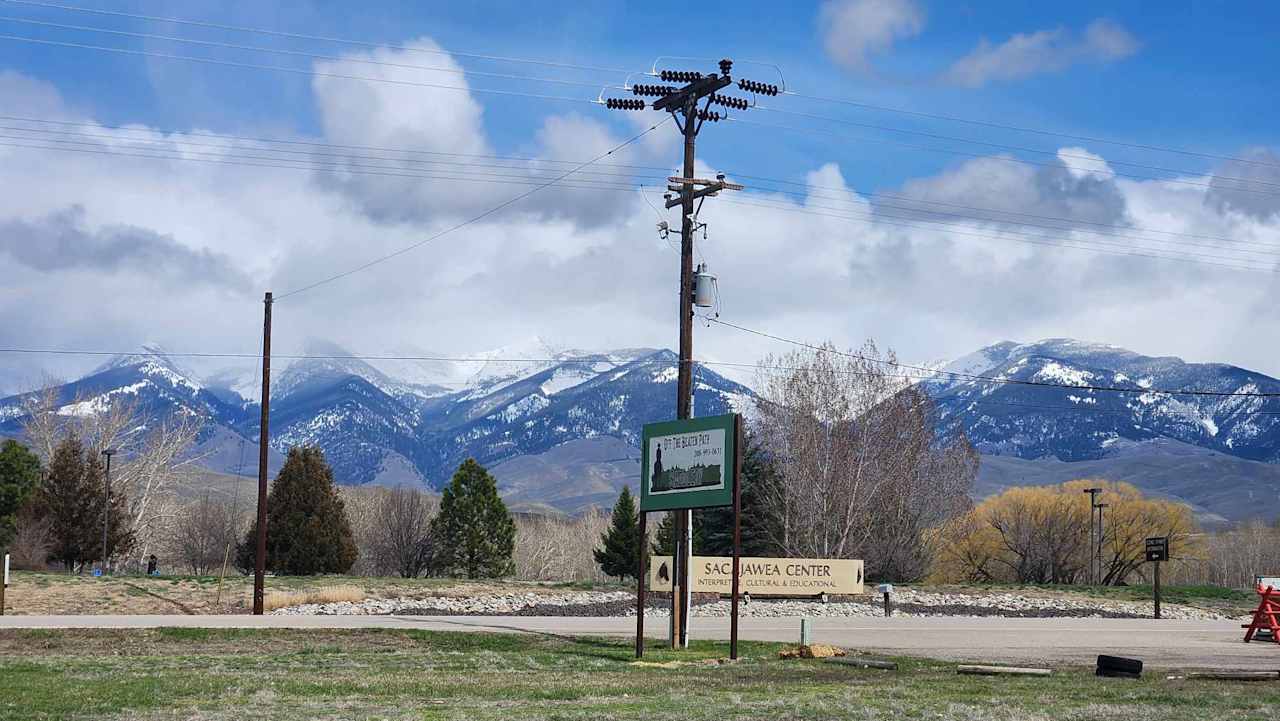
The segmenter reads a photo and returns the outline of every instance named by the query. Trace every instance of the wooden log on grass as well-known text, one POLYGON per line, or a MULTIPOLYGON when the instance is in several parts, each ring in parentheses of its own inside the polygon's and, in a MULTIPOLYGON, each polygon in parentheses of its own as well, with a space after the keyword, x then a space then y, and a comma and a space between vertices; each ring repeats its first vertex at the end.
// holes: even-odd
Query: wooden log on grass
POLYGON ((895 671, 899 668, 896 662, 873 659, 868 659, 852 657, 834 657, 825 659, 825 662, 861 668, 866 668, 895 671))
POLYGON ((1267 681, 1280 680, 1280 671, 1218 670, 1188 672, 1185 678, 1192 679, 1224 680, 1235 681, 1267 681))
POLYGON ((974 675, 1001 676, 1005 675, 1020 676, 1048 676, 1052 674, 1052 669, 1036 668, 1013 667, 978 665, 961 665, 957 667, 957 674, 968 675, 974 675))

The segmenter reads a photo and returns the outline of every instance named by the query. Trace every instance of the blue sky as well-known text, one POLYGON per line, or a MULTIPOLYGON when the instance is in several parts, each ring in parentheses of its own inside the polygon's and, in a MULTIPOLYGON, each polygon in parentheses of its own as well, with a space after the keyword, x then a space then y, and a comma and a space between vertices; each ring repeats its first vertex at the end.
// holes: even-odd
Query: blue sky
MULTIPOLYGON (((1274 254, 1280 247, 1279 5, 1272 3, 1059 3, 860 0, 715 4, 378 2, 192 2, 65 0, 75 7, 356 40, 370 47, 0 1, 0 34, 145 52, 126 55, 0 39, 0 100, 5 114, 98 125, 103 151, 136 150, 137 132, 172 153, 270 154, 270 146, 240 139, 212 152, 197 131, 335 144, 387 145, 423 153, 516 154, 554 160, 583 160, 639 132, 645 121, 587 103, 622 74, 472 58, 486 54, 646 72, 659 54, 707 57, 670 65, 710 71, 719 57, 734 57, 736 75, 774 82, 773 70, 746 60, 778 64, 793 92, 702 133, 698 157, 712 168, 774 180, 748 183, 750 193, 708 202, 709 238, 698 246, 720 276, 727 320, 785 335, 855 347, 871 336, 916 362, 958 357, 991 342, 1068 336, 1280 373, 1274 254), (14 19, 339 56, 330 62, 18 22, 14 19), (376 67, 369 60, 585 82, 581 86, 376 67), (554 95, 562 101, 392 85, 389 77, 554 95), (898 215, 890 199, 906 196, 950 209, 946 224, 898 215), (288 73, 169 60, 160 53, 296 68, 288 73), (1006 127, 927 118, 849 104, 965 118, 1006 127), (316 70, 382 78, 368 81, 323 78, 316 70), (1154 146, 1146 150, 1082 138, 1111 139, 1154 146)), ((286 171, 0 146, 0 254, 14 268, 7 294, 0 295, 0 344, 89 349, 153 341, 190 350, 253 350, 262 290, 295 287, 408 244, 505 200, 525 186, 372 178, 315 168, 286 171)), ((667 245, 654 235, 655 210, 633 191, 547 190, 431 247, 328 287, 282 316, 281 347, 299 348, 318 337, 373 354, 410 349, 463 353, 541 338, 561 347, 673 346, 672 262, 667 245)), ((697 347, 710 357, 749 362, 785 347, 704 327, 697 347)), ((662 127, 613 161, 668 168, 679 160, 674 128, 662 127)), ((30 360, 5 372, 35 372, 30 360)))
MULTIPOLYGON (((873 58, 874 74, 847 72, 824 54, 819 4, 744 1, 731 4, 558 3, 369 3, 354 13, 349 3, 191 3, 148 0, 114 3, 84 1, 81 6, 395 44, 426 35, 450 50, 647 70, 657 55, 670 53, 764 59, 782 66, 793 90, 894 107, 963 116, 1080 134, 1227 153, 1246 145, 1276 145, 1277 68, 1280 56, 1280 5, 1262 2, 1236 4, 1229 12, 1211 3, 919 3, 926 16, 922 30, 873 58), (998 44, 1016 34, 1057 29, 1078 31, 1102 17, 1131 32, 1141 47, 1132 55, 1108 64, 1081 62, 1060 70, 978 88, 952 86, 936 77, 983 39, 998 44), (686 45, 677 39, 681 27, 697 28, 686 45)), ((305 132, 316 130, 307 77, 5 41, 0 41, 0 65, 54 83, 67 99, 108 122, 240 132, 289 126, 305 132)), ((877 188, 955 161, 955 156, 771 130, 727 126, 705 138, 707 153, 746 145, 752 152, 746 168, 792 179, 812 168, 816 153, 858 170, 849 179, 877 188)), ((348 47, 3 3, 3 16, 320 52, 342 52, 348 47)), ((305 60, 3 22, 3 34, 303 67, 305 60)), ((931 129, 972 138, 1048 147, 1042 138, 856 110, 794 97, 771 102, 782 108, 909 128, 931 129)), ((486 99, 486 126, 501 149, 513 151, 528 143, 539 118, 574 106, 553 101, 486 99)), ((614 75, 459 59, 466 68, 617 83, 614 75)), ((590 89, 475 78, 474 87, 538 89, 549 94, 594 97, 590 89)), ((753 121, 793 124, 788 119, 757 112, 753 121)), ((873 130, 843 130, 864 137, 900 137, 873 130)), ((739 65, 740 74, 771 75, 763 68, 739 65)), ((585 106, 579 111, 603 117, 605 110, 585 106)))

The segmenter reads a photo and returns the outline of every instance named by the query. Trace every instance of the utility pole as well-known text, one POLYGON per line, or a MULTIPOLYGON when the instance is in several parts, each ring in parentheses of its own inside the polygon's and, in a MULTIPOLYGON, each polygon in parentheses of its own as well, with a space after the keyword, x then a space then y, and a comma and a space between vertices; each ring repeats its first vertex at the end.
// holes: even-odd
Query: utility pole
POLYGON ((1098 584, 1103 584, 1105 581, 1105 572, 1103 566, 1103 548, 1105 537, 1104 510, 1110 504, 1102 503, 1097 504, 1098 514, 1098 541, 1096 547, 1096 557, 1098 572, 1098 584))
POLYGON ((267 476, 269 424, 271 333, 272 293, 266 291, 264 299, 264 324, 262 370, 262 386, 259 450, 257 520, 253 614, 261 616, 264 612, 264 593, 267 529, 267 497, 268 493, 267 476))
MULTIPOLYGON (((720 95, 718 91, 734 83, 731 77, 732 60, 719 61, 719 72, 706 75, 696 71, 663 70, 655 74, 665 83, 679 83, 683 85, 635 85, 630 88, 634 95, 658 97, 650 106, 655 110, 669 112, 684 138, 682 176, 669 178, 668 190, 680 196, 667 195, 666 208, 681 207, 681 258, 679 288, 679 340, 676 419, 690 419, 692 408, 692 391, 694 296, 694 233, 701 226, 697 221, 697 211, 706 197, 716 195, 723 190, 741 190, 743 186, 726 182, 722 174, 714 180, 694 178, 696 137, 706 121, 717 122, 727 115, 709 108, 713 103, 728 109, 745 110, 754 104, 744 98, 720 95)), ((674 649, 687 647, 690 592, 691 510, 672 511, 674 536, 671 645, 674 649)), ((748 80, 738 80, 738 89, 756 94, 777 95, 777 86, 748 80)), ((647 108, 644 100, 610 98, 601 102, 610 109, 641 110, 647 108)), ((663 233, 673 232, 663 222, 658 229, 663 233)))
POLYGON ((102 572, 105 576, 108 571, 108 536, 111 494, 111 459, 117 450, 109 448, 100 452, 106 459, 104 486, 104 497, 102 543, 102 572))
POLYGON ((1084 489, 1083 493, 1089 494, 1090 498, 1089 557, 1089 583, 1096 585, 1098 581, 1098 568, 1097 559, 1099 551, 1099 539, 1095 524, 1095 518, 1098 514, 1097 496, 1102 492, 1102 488, 1095 487, 1084 489))

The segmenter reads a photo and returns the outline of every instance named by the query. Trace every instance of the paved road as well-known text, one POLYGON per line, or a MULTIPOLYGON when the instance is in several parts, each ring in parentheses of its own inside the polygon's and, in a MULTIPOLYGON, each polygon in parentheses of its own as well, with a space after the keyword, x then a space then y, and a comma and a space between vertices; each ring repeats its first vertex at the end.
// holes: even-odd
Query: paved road
MULTIPOLYGON (((1092 664, 1099 652, 1142 658, 1148 666, 1158 668, 1231 668, 1280 670, 1280 645, 1269 643, 1243 644, 1239 622, 1101 619, 949 618, 860 618, 815 618, 813 637, 815 641, 886 654, 913 655, 943 659, 1028 664, 1092 664)), ((331 616, 237 616, 129 615, 105 616, 6 616, 0 617, 0 630, 14 628, 151 628, 163 626, 222 628, 411 628, 437 630, 508 631, 570 635, 633 635, 635 619, 576 617, 331 616)), ((799 619, 742 618, 742 638, 769 641, 795 641, 799 633, 799 619)), ((692 632, 695 638, 728 639, 728 619, 695 618, 692 632)), ((666 619, 648 618, 647 635, 665 634, 666 619)))

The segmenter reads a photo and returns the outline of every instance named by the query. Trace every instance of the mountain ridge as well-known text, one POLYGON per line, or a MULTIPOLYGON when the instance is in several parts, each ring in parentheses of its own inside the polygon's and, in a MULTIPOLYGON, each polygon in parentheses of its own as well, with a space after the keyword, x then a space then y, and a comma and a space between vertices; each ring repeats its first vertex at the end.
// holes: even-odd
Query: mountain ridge
MULTIPOLYGON (((675 404, 676 355, 668 349, 630 348, 599 352, 558 349, 536 337, 500 349, 459 358, 412 353, 392 358, 361 358, 325 340, 309 343, 306 352, 282 366, 273 384, 269 471, 276 469, 289 445, 311 443, 324 449, 341 483, 441 487, 464 458, 473 457, 491 467, 514 502, 537 508, 549 503, 565 511, 606 504, 623 484, 637 484, 640 430, 644 423, 669 419, 675 404)), ((1249 503, 1280 502, 1280 440, 1275 439, 1280 405, 1275 398, 1170 396, 1156 389, 1280 393, 1280 380, 1222 363, 1187 363, 1173 356, 1146 356, 1117 346, 1054 337, 1031 343, 1000 341, 935 367, 943 372, 918 384, 936 401, 942 433, 964 432, 983 456, 978 488, 991 493, 1013 481, 1048 482, 1078 473, 1111 473, 1151 491, 1184 498, 1209 520, 1242 518, 1254 512, 1249 503), (966 375, 1054 384, 1115 386, 1124 392, 991 382, 966 375), (1225 490, 1207 482, 1217 473, 1233 487, 1225 490), (1253 500, 1236 503, 1231 489, 1253 500)), ((131 397, 146 414, 190 413, 206 422, 198 443, 203 464, 218 472, 235 473, 256 468, 259 410, 251 373, 243 368, 216 369, 199 377, 177 363, 158 345, 148 344, 138 352, 113 357, 83 377, 55 388, 61 413, 88 413, 119 397, 131 397)), ((695 416, 751 410, 753 390, 698 365, 694 381, 695 416)), ((21 395, 0 399, 0 433, 15 435, 20 428, 21 395)))

